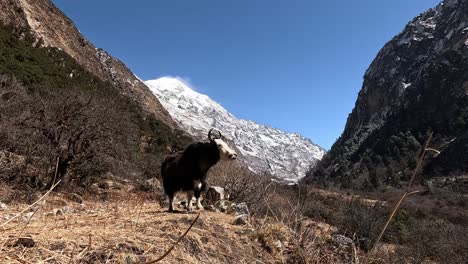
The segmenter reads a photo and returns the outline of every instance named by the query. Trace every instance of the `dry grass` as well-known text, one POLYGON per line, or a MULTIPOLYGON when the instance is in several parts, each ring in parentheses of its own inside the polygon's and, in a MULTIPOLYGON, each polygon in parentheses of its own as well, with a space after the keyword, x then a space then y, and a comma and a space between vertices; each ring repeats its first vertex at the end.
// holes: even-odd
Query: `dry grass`
MULTIPOLYGON (((162 255, 187 228, 197 215, 192 213, 169 214, 157 204, 145 202, 139 195, 127 194, 119 200, 108 202, 85 201, 84 206, 63 199, 61 194, 48 198, 46 203, 32 208, 34 214, 25 215, 5 225, 1 231, 0 246, 0 263, 138 263, 152 260, 162 255), (31 237, 35 242, 35 246, 28 248, 21 245, 13 246, 18 237, 31 237), (54 210, 63 208, 65 203, 68 208, 61 214, 53 215, 54 210)), ((203 211, 191 230, 167 257, 159 263, 256 263, 270 263, 275 260, 258 245, 252 242, 251 238, 254 231, 252 228, 231 225, 235 217, 226 214, 203 211)), ((6 217, 21 211, 27 204, 11 205, 7 211, 0 211, 0 219, 4 222, 6 217)))

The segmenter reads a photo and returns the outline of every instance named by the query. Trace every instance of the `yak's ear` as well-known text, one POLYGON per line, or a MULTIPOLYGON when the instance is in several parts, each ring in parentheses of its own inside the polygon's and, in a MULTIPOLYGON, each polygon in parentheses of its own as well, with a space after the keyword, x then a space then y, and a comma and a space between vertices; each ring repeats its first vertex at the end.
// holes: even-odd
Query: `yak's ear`
POLYGON ((208 138, 210 142, 213 142, 215 140, 211 137, 213 129, 214 128, 211 128, 208 133, 208 138))

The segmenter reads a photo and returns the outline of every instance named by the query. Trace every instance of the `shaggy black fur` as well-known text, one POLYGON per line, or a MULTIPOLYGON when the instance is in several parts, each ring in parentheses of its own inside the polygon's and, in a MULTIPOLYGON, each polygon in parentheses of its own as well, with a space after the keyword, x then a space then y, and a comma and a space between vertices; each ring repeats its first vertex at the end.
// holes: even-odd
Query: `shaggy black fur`
POLYGON ((179 191, 184 191, 186 192, 193 191, 196 198, 200 197, 201 193, 206 187, 206 179, 208 170, 220 160, 220 156, 218 148, 215 142, 212 141, 208 143, 193 143, 187 147, 184 151, 168 156, 163 162, 161 168, 161 174, 162 176, 164 189, 169 198, 169 211, 173 211, 172 204, 175 193, 179 191), (199 188, 199 183, 203 185, 199 188))

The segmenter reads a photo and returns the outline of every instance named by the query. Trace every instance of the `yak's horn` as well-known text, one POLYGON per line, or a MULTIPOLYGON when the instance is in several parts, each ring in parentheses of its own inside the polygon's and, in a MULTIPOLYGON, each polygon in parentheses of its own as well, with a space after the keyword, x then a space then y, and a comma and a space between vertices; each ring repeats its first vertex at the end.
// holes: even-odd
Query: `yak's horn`
POLYGON ((218 139, 222 138, 222 135, 220 131, 218 130, 215 131, 218 133, 218 136, 216 136, 212 138, 212 134, 214 130, 213 128, 209 130, 208 137, 210 141, 213 141, 214 139, 218 139))

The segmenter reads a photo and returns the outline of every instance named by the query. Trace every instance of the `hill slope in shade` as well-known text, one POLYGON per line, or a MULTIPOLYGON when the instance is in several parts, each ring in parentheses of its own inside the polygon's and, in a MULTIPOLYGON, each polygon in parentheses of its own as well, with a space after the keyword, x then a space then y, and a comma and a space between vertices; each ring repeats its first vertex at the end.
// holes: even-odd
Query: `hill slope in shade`
POLYGON ((298 134, 284 132, 266 125, 260 125, 252 121, 239 119, 234 116, 219 104, 208 97, 195 91, 178 78, 164 77, 159 79, 146 81, 146 83, 178 124, 182 128, 190 134, 200 139, 205 139, 209 128, 213 127, 221 130, 228 139, 233 141, 245 161, 252 170, 259 173, 267 172, 285 182, 294 183, 303 177, 308 169, 324 156, 325 150, 308 139, 298 134))
POLYGON ((53 47, 61 49, 78 62, 83 68, 97 76, 102 80, 111 82, 120 92, 140 104, 144 110, 152 114, 158 119, 172 127, 176 126, 174 122, 166 111, 140 79, 139 79, 128 69, 124 63, 108 54, 105 50, 96 47, 80 33, 71 20, 49 0, 0 0, 0 23, 18 28, 29 28, 34 37, 45 47, 53 47))
POLYGON ((61 180, 60 188, 84 187, 101 177, 122 177, 135 181, 158 175, 161 161, 166 154, 184 147, 192 140, 181 131, 174 128, 176 124, 146 85, 140 81, 120 62, 95 47, 81 36, 70 20, 66 17, 47 0, 30 1, 22 0, 0 0, 0 183, 5 184, 16 184, 30 188, 45 188, 57 180, 61 180))
POLYGON ((468 173, 468 72, 468 0, 447 0, 410 21, 401 33, 396 36, 383 47, 366 72, 363 85, 353 110, 349 116, 343 133, 324 158, 306 177, 307 181, 337 182, 348 187, 377 187, 381 185, 399 185, 401 180, 407 180, 416 164, 417 155, 430 132, 435 133, 430 146, 442 152, 436 157, 431 153, 424 162, 424 177, 455 175, 468 173))

